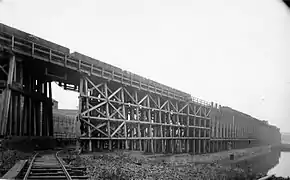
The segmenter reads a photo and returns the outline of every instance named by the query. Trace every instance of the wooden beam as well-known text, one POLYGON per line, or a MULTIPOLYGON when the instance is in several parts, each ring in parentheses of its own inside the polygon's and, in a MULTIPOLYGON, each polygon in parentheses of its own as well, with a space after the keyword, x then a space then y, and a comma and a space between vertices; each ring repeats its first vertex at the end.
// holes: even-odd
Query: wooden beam
POLYGON ((10 135, 10 136, 14 135, 13 132, 14 134, 13 129, 14 129, 13 126, 14 125, 16 124, 12 121, 14 120, 13 114, 14 106, 13 108, 14 102, 14 93, 11 93, 11 97, 9 111, 9 116, 8 120, 9 124, 9 128, 6 128, 10 131, 6 133, 10 135))
MULTIPOLYGON (((186 119, 187 123, 187 131, 186 129, 187 133, 186 131, 186 136, 189 137, 189 117, 190 119, 189 114, 189 110, 190 112, 189 106, 187 106, 187 121, 186 119)), ((189 139, 187 139, 186 142, 186 152, 189 153, 189 139)))
MULTIPOLYGON (((112 108, 113 106, 113 108, 123 119, 127 119, 126 118, 115 106, 108 101, 108 103, 112 108)), ((110 117, 110 116, 109 115, 109 117, 110 117)))
POLYGON ((22 119, 23 121, 22 117, 22 113, 23 109, 21 107, 21 95, 18 95, 17 98, 17 111, 16 109, 17 113, 17 125, 18 123, 17 130, 17 134, 18 136, 22 136, 22 119))
POLYGON ((175 112, 179 112, 177 108, 176 108, 174 104, 173 106, 173 104, 169 99, 169 103, 171 106, 175 111, 175 112))
MULTIPOLYGON (((43 111, 42 110, 43 114, 42 113, 43 117, 42 116, 43 123, 43 129, 42 127, 43 132, 43 136, 48 136, 47 127, 47 103, 43 103, 43 107, 42 105, 43 111)), ((46 97, 47 95, 47 84, 45 81, 43 84, 43 92, 46 97)))
POLYGON ((141 104, 148 96, 149 95, 145 95, 138 103, 139 104, 141 104))
POLYGON ((181 112, 188 106, 189 106, 189 104, 185 104, 178 112, 180 113, 181 112))
MULTIPOLYGON (((122 106, 123 116, 126 117, 125 105, 124 106, 125 100, 125 95, 126 89, 123 87, 121 91, 121 99, 123 103, 122 106)), ((124 129, 125 141, 125 149, 128 149, 128 142, 127 137, 128 139, 127 132, 127 124, 125 120, 124 129)), ((124 119, 126 120, 127 118, 124 119)))
MULTIPOLYGON (((90 79, 86 77, 83 81, 84 86, 83 87, 83 94, 88 95, 89 95, 88 88, 88 80, 90 79)), ((88 98, 85 98, 84 101, 85 110, 86 109, 90 106, 89 105, 88 98)), ((88 146, 89 144, 89 152, 92 152, 92 143, 91 139, 89 139, 88 146)), ((89 138, 92 138, 91 137, 92 135, 91 130, 91 126, 88 126, 88 133, 87 131, 89 138)), ((91 124, 90 119, 88 119, 88 123, 91 124)), ((90 111, 89 114, 90 116, 90 111)))
POLYGON ((5 64, 1 66, 0 64, 0 70, 2 70, 2 72, 6 75, 8 75, 8 72, 3 68, 6 68, 4 67, 8 65, 5 64))
POLYGON ((123 87, 124 92, 129 96, 131 100, 137 104, 138 104, 137 99, 135 100, 133 97, 125 87, 123 87))
POLYGON ((121 123, 111 135, 112 138, 117 132, 117 130, 118 132, 125 123, 125 121, 121 123))
POLYGON ((108 99, 112 99, 110 98, 115 97, 118 99, 120 100, 118 101, 122 101, 117 97, 115 95, 119 92, 121 92, 119 91, 123 88, 121 87, 120 87, 108 97, 108 99))
MULTIPOLYGON (((149 107, 148 112, 148 119, 150 123, 149 126, 149 136, 151 137, 150 144, 150 151, 153 153, 155 153, 154 148, 153 132, 152 123, 151 114, 151 110, 149 107)), ((147 98, 147 106, 150 107, 150 100, 151 99, 147 98)), ((148 97, 148 95, 144 96, 147 97, 148 97)))
MULTIPOLYGON (((136 121, 140 121, 139 116, 139 106, 137 106, 136 109, 136 121)), ((138 133, 138 137, 142 138, 141 137, 141 131, 140 124, 139 122, 137 126, 138 133)), ((139 151, 142 151, 142 140, 140 139, 138 140, 139 144, 138 147, 139 145, 139 151)), ((138 100, 138 94, 136 90, 135 92, 135 98, 137 102, 138 100)))
POLYGON ((49 98, 50 104, 47 106, 49 107, 48 110, 49 111, 48 114, 49 112, 48 119, 49 117, 48 122, 49 122, 48 125, 49 136, 53 136, 53 126, 54 128, 53 123, 53 112, 52 107, 53 103, 52 98, 52 89, 51 82, 48 82, 49 94, 49 98))
POLYGON ((161 105, 160 109, 164 109, 162 108, 165 107, 166 104, 167 106, 168 100, 166 100, 163 105, 161 105))
MULTIPOLYGON (((107 98, 106 97, 105 93, 104 95, 103 92, 100 91, 98 87, 98 86, 95 85, 89 78, 85 77, 85 78, 94 88, 94 89, 98 91, 100 95, 101 94, 103 97, 107 98)), ((105 84, 106 84, 106 83, 105 82, 105 84)))
POLYGON ((156 108, 160 108, 159 107, 158 103, 154 100, 150 94, 148 95, 149 97, 156 107, 156 108))
MULTIPOLYGON (((33 134, 32 135, 33 127, 32 114, 31 110, 32 112, 32 99, 30 98, 26 99, 28 100, 28 108, 27 112, 28 124, 28 135, 32 136, 33 134)), ((32 78, 30 74, 28 77, 28 87, 27 91, 30 92, 31 92, 32 88, 31 86, 32 82, 32 78)))
MULTIPOLYGON (((114 111, 110 116, 109 118, 113 118, 114 114, 115 115, 122 110, 122 106, 117 109, 119 111, 114 111)), ((123 114, 122 115, 123 117, 123 114)))
MULTIPOLYGON (((95 111, 101 115, 101 116, 106 117, 106 114, 105 114, 99 110, 98 109, 94 109, 94 111, 95 111)), ((88 106, 86 107, 87 109, 90 108, 95 107, 93 105, 89 104, 89 103, 88 101, 88 106)))
POLYGON ((85 111, 81 113, 81 116, 83 116, 92 111, 95 109, 96 109, 106 104, 108 102, 105 101, 101 103, 85 111))
MULTIPOLYGON (((105 84, 101 83, 100 84, 93 86, 93 84, 91 88, 88 88, 88 92, 94 91, 92 90, 95 89, 96 86, 98 88, 104 85, 105 84)), ((89 87, 89 86, 88 85, 88 87, 89 87)))
POLYGON ((0 133, 2 133, 2 124, 3 120, 1 119, 4 117, 2 117, 4 105, 5 93, 5 91, 1 92, 0 93, 1 93, 0 96, 0 133))
MULTIPOLYGON (((159 112, 159 117, 158 121, 160 121, 158 123, 162 123, 162 117, 161 118, 162 114, 160 104, 160 98, 159 96, 157 101, 159 109, 159 110, 158 114, 159 112)), ((165 149, 164 145, 165 143, 163 139, 161 141, 161 153, 165 153, 165 149)), ((164 137, 163 132, 163 128, 162 124, 160 125, 160 129, 161 137, 164 137)))
MULTIPOLYGON (((31 110, 32 126, 32 133, 33 131, 32 135, 35 136, 36 136, 37 127, 36 126, 37 122, 36 115, 36 101, 32 99, 31 98, 32 107, 31 105, 31 110)), ((35 92, 36 86, 36 81, 34 77, 32 77, 31 80, 31 92, 35 92)))
MULTIPOLYGON (((91 135, 94 131, 97 131, 97 129, 101 129, 100 128, 107 125, 107 123, 101 123, 103 124, 99 124, 98 127, 97 125, 95 129, 91 131, 91 135)), ((88 136, 88 132, 84 133, 83 132, 82 136, 88 136)))
POLYGON ((201 113, 201 107, 200 105, 194 115, 198 115, 198 113, 201 113))
MULTIPOLYGON (((109 101, 108 97, 109 99, 108 92, 108 87, 107 83, 104 84, 105 88, 105 98, 107 99, 106 106, 106 114, 108 119, 109 119, 110 115, 109 108, 109 103, 110 105, 109 101)), ((110 120, 107 121, 108 135, 108 137, 111 138, 111 131, 110 124, 110 120)), ((111 152, 112 148, 112 141, 110 138, 109 143, 109 149, 111 152)), ((115 109, 116 111, 116 108, 115 109)))
POLYGON ((101 133, 106 136, 108 136, 108 134, 99 129, 95 126, 84 119, 82 118, 80 118, 80 120, 91 126, 93 128, 101 133))
MULTIPOLYGON (((8 121, 8 116, 9 110, 11 99, 11 90, 8 88, 6 88, 5 93, 4 101, 5 107, 4 105, 1 121, 1 134, 4 135, 6 134, 7 125, 8 121)), ((9 67, 9 73, 7 81, 7 85, 11 85, 12 84, 16 60, 15 62, 15 58, 14 54, 11 58, 10 56, 9 67)))

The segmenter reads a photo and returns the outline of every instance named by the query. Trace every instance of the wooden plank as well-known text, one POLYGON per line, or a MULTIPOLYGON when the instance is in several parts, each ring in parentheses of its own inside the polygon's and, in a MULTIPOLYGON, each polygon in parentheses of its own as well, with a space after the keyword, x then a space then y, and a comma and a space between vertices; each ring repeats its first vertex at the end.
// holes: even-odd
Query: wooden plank
MULTIPOLYGON (((164 85, 145 78, 134 74, 133 73, 129 73, 128 72, 121 69, 107 64, 103 62, 90 57, 82 54, 78 52, 73 52, 75 53, 71 53, 71 57, 72 56, 77 59, 81 59, 82 61, 94 64, 96 67, 100 67, 106 70, 113 72, 112 66, 113 67, 114 67, 114 72, 116 72, 116 68, 118 73, 127 75, 129 76, 127 78, 129 83, 131 77, 135 77, 132 80, 132 81, 141 82, 141 84, 149 85, 150 86, 149 89, 154 89, 154 90, 149 90, 153 92, 156 90, 155 89, 161 89, 156 87, 158 86, 160 87, 164 87, 164 89, 169 89, 168 92, 170 94, 176 94, 176 92, 179 96, 190 97, 190 95, 181 91, 179 91, 164 85), (155 84, 154 86, 151 84, 155 84), (126 72, 128 73, 124 73, 125 72, 126 72)), ((148 87, 144 89, 147 89, 148 91, 148 87)), ((131 83, 128 84, 131 85, 131 83)), ((110 76, 111 78, 111 75, 110 76)))
MULTIPOLYGON (((174 98, 179 98, 182 100, 186 100, 190 98, 191 97, 189 94, 173 89, 161 84, 159 84, 158 87, 159 87, 158 92, 163 86, 166 88, 162 88, 164 89, 168 89, 168 93, 163 95, 174 98), (172 95, 173 93, 173 97, 172 95)), ((76 63, 77 65, 79 60, 80 59, 76 60, 72 58, 67 58, 61 57, 57 55, 52 52, 52 56, 58 57, 60 61, 70 61, 70 65, 72 63, 76 65, 76 63)), ((92 67, 90 63, 83 61, 81 61, 81 67, 85 67, 90 70, 87 70, 83 69, 80 71, 90 74, 91 67, 92 67)), ((111 80, 111 73, 116 71, 111 71, 110 69, 106 69, 102 68, 105 70, 105 74, 110 74, 108 77, 104 77, 105 79, 109 79, 111 80)), ((29 56, 31 55, 30 52, 27 53, 20 50, 14 49, 15 52, 21 53, 29 56)), ((48 61, 47 57, 45 58, 38 55, 34 55, 34 58, 37 58, 46 61, 48 61)), ((154 83, 144 83, 150 81, 152 81, 144 78, 142 78, 143 84, 148 85, 148 84, 152 84, 154 83)), ((58 65, 63 66, 64 66, 65 63, 64 62, 58 63, 60 62, 52 62, 54 61, 50 62, 58 65)), ((154 85, 154 87, 150 85, 150 87, 149 89, 145 88, 141 88, 145 90, 153 89, 158 86, 156 85, 154 85)), ((77 67, 69 66, 65 66, 67 67, 75 70, 79 69, 77 67)), ((104 64, 106 64, 105 67, 109 67, 111 68, 112 66, 102 62, 104 64)), ((130 85, 132 86, 138 88, 138 85, 130 85)), ((139 80, 137 79, 133 81, 135 82, 139 82, 139 80)), ((93 66, 93 72, 94 71, 98 68, 94 68, 93 66)), ((150 90, 151 93, 151 91, 156 93, 155 90, 150 90)), ((91 73, 95 76, 94 72, 91 73)), ((49 51, 47 51, 47 54, 49 54, 49 51)), ((126 83, 129 85, 131 84, 130 83, 126 83)), ((5 47, 8 48, 10 47, 5 47)))
POLYGON ((51 42, 25 32, 12 27, 10 27, 1 23, 0 24, 0 32, 10 34, 17 37, 24 39, 28 41, 31 41, 36 43, 61 52, 69 55, 70 49, 65 47, 51 42))
POLYGON ((16 178, 24 167, 28 161, 29 160, 20 160, 1 178, 4 179, 16 179, 16 178))

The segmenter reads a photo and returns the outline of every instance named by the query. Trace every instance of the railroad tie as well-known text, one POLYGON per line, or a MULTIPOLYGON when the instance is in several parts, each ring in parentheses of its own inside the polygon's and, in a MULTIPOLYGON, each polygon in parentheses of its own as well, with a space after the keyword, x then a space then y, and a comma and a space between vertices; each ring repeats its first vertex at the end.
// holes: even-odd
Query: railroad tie
POLYGON ((71 167, 65 164, 58 156, 58 151, 57 153, 53 153, 41 154, 41 155, 37 153, 33 158, 29 164, 23 169, 23 174, 21 174, 19 178, 23 178, 23 180, 41 179, 42 180, 47 179, 68 180, 81 179, 79 180, 88 179, 88 177, 84 175, 84 169, 86 168, 80 167, 71 167))

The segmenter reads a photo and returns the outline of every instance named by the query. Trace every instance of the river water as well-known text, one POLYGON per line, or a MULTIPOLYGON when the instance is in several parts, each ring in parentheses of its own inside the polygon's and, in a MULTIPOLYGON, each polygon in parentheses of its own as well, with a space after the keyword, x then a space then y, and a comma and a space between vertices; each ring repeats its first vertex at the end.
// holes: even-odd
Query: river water
POLYGON ((286 177, 290 176, 290 152, 282 152, 279 150, 275 150, 267 154, 258 156, 253 158, 252 159, 243 161, 236 164, 236 166, 240 167, 246 170, 247 171, 252 171, 252 173, 261 173, 271 175, 275 174, 277 176, 286 177))

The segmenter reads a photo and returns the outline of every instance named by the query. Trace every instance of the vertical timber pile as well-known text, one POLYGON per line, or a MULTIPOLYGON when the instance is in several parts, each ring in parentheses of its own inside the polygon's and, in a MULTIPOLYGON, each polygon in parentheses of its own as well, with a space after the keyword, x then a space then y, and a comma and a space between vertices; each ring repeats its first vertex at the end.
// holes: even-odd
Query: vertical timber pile
MULTIPOLYGON (((0 23, 0 137, 7 136, 53 136, 51 81, 58 81, 67 89, 80 92, 79 103, 79 118, 81 122, 82 139, 89 151, 101 150, 126 149, 143 151, 153 153, 180 153, 187 152, 195 154, 226 150, 230 141, 233 148, 243 148, 269 142, 265 137, 269 134, 270 126, 266 122, 258 120, 250 116, 227 107, 217 107, 200 100, 193 98, 188 94, 128 72, 121 69, 76 52, 70 54, 69 49, 10 27, 0 23)), ((272 127, 271 133, 275 132, 275 138, 279 140, 279 129, 272 127)))
POLYGON ((211 106, 203 102, 194 101, 190 98, 183 100, 166 97, 166 90, 160 94, 150 92, 143 89, 143 90, 117 82, 104 80, 90 76, 83 75, 80 81, 80 96, 79 117, 82 123, 82 133, 81 140, 85 141, 85 146, 88 151, 108 150, 119 149, 137 150, 152 153, 183 153, 187 152, 194 153, 206 153, 209 145, 210 133, 210 115, 211 106))
POLYGON ((216 152, 225 150, 229 150, 231 148, 244 148, 251 147, 255 145, 263 145, 258 142, 257 132, 257 128, 261 126, 262 121, 260 121, 250 116, 235 110, 228 107, 223 107, 215 105, 215 107, 212 103, 211 120, 211 135, 210 146, 211 152, 216 152))
POLYGON ((31 64, 27 63, 21 58, 11 52, 1 51, 0 54, 0 134, 2 137, 9 136, 53 136, 52 110, 51 83, 40 76, 36 75, 31 64))

